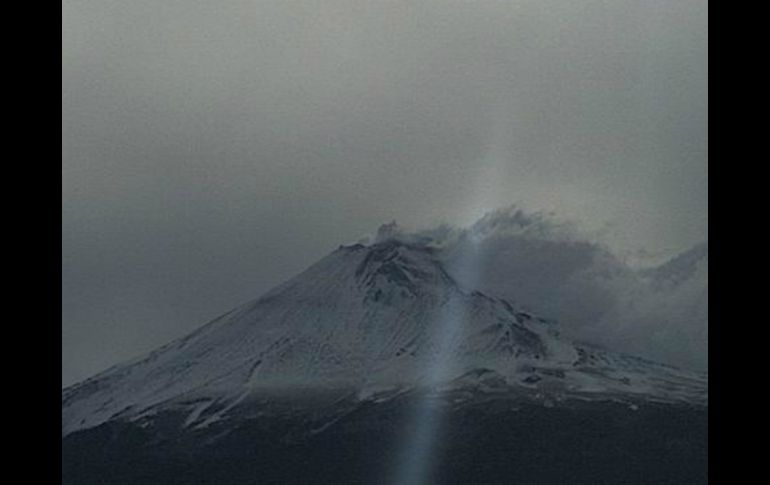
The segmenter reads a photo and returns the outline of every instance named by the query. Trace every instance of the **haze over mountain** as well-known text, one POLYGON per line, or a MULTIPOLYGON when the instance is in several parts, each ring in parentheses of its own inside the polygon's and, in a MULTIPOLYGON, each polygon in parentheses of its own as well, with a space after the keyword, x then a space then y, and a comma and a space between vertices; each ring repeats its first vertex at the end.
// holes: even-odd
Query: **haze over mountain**
POLYGON ((222 312, 265 291, 308 266, 333 249, 394 218, 408 228, 425 228, 442 221, 463 227, 490 210, 516 202, 534 211, 552 211, 594 232, 621 254, 643 249, 667 258, 704 240, 708 230, 708 10, 706 0, 583 0, 466 2, 441 0, 369 2, 295 0, 155 1, 65 0, 62 4, 62 381, 63 387, 183 335, 222 312))

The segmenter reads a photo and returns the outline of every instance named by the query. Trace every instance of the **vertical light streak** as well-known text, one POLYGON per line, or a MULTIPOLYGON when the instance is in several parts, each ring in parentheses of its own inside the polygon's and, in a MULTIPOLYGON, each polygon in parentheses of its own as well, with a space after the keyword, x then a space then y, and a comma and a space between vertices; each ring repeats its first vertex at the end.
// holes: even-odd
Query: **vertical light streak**
MULTIPOLYGON (((419 485, 430 483, 430 477, 436 462, 434 455, 436 451, 436 445, 440 440, 444 415, 443 403, 438 392, 439 386, 454 375, 453 368, 457 363, 456 354, 461 341, 465 322, 468 315, 468 298, 458 293, 449 296, 441 311, 433 340, 435 346, 426 366, 425 376, 417 403, 410 420, 411 425, 404 446, 400 451, 401 455, 394 485, 419 485)), ((459 271, 468 271, 465 281, 475 280, 473 272, 477 272, 478 266, 473 256, 466 256, 459 263, 459 271)))
MULTIPOLYGON (((410 420, 410 425, 404 445, 399 451, 399 457, 393 485, 422 485, 431 483, 431 475, 435 472, 437 445, 441 440, 446 403, 439 396, 439 386, 455 375, 454 368, 458 363, 456 358, 466 321, 469 316, 468 298, 458 292, 449 296, 441 310, 433 333, 428 340, 435 345, 426 365, 424 381, 410 420)), ((502 173, 502 164, 506 159, 500 123, 497 123, 485 158, 481 163, 480 177, 476 181, 465 207, 475 211, 481 206, 496 206, 499 202, 498 181, 502 173)), ((474 233, 468 230, 465 234, 467 245, 461 253, 455 269, 468 289, 475 289, 479 280, 480 267, 474 233)))

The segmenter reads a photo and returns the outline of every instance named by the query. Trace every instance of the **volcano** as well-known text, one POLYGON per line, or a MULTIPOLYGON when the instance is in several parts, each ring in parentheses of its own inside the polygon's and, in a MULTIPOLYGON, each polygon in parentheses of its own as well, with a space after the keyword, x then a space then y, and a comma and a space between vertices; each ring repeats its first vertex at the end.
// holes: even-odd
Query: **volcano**
POLYGON ((435 437, 434 466, 427 483, 706 483, 708 376, 563 338, 559 324, 524 311, 504 299, 461 287, 444 269, 431 246, 389 239, 371 244, 344 245, 286 283, 216 319, 187 336, 132 361, 123 363, 62 391, 63 483, 392 483, 415 407, 441 409, 442 424, 435 437))

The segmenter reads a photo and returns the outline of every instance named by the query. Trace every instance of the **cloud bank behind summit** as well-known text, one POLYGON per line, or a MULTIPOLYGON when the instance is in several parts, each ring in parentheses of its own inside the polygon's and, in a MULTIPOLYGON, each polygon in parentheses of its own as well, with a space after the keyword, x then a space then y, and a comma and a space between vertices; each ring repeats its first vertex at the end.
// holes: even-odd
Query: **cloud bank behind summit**
POLYGON ((469 227, 456 227, 445 224, 433 228, 413 231, 400 228, 395 222, 381 226, 375 236, 362 238, 361 243, 390 239, 432 245, 447 270, 461 285, 469 279, 460 262, 471 256, 476 263, 472 286, 486 293, 514 302, 522 307, 559 322, 570 337, 694 370, 708 371, 708 241, 703 242, 656 266, 639 268, 613 253, 607 246, 582 232, 576 225, 562 221, 552 214, 525 212, 513 206, 488 213, 469 227))

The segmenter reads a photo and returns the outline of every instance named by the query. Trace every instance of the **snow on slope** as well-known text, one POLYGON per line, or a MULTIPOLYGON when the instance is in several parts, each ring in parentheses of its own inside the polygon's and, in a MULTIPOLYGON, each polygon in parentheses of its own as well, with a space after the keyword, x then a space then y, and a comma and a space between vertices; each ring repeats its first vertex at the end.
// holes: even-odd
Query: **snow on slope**
POLYGON ((385 389, 403 389, 430 382, 426 372, 435 357, 445 319, 456 316, 462 320, 461 332, 451 342, 453 366, 446 385, 470 386, 494 376, 512 389, 540 389, 576 396, 638 396, 653 400, 705 403, 707 399, 707 377, 560 339, 557 325, 516 309, 508 302, 476 292, 463 292, 435 259, 431 248, 392 241, 341 247, 304 272, 257 299, 222 316, 189 335, 143 357, 114 367, 62 391, 62 435, 98 425, 113 418, 138 416, 158 406, 174 402, 191 402, 188 425, 214 403, 226 403, 215 417, 224 414, 249 396, 272 390, 304 388, 355 388, 363 399, 385 389))

